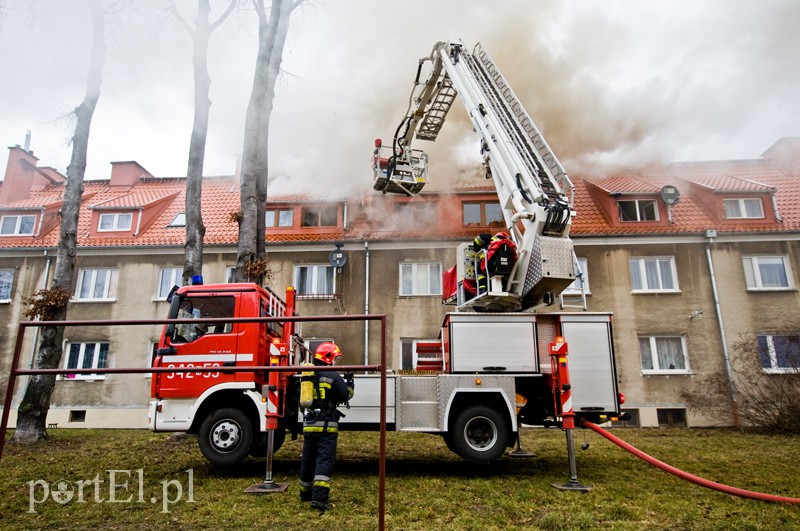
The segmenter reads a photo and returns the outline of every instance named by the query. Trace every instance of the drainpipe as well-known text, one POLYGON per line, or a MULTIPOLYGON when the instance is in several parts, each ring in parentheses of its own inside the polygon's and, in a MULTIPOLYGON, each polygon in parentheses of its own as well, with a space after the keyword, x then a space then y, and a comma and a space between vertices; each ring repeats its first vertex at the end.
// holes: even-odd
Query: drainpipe
POLYGON ((136 237, 138 236, 140 231, 143 212, 143 207, 138 208, 138 216, 136 228, 134 233, 133 236, 136 237))
POLYGON ((725 334, 720 302, 715 277, 711 252, 711 247, 713 240, 717 235, 716 231, 710 230, 705 232, 708 239, 706 249, 706 253, 713 295, 716 315, 719 325, 719 330, 728 385, 733 413, 733 418, 735 426, 739 428, 740 424, 736 394, 730 358, 725 334))
MULTIPOLYGON (((364 244, 365 254, 365 294, 364 313, 365 315, 369 314, 369 289, 370 267, 370 259, 368 241, 365 240, 364 244)), ((364 365, 369 365, 369 358, 368 354, 369 348, 369 321, 364 321, 364 365)))

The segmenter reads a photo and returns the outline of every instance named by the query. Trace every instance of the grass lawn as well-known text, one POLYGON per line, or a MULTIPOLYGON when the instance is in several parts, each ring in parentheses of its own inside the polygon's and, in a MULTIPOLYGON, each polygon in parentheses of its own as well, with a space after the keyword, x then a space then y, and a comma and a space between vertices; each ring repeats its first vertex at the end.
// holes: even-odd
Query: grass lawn
MULTIPOLYGON (((291 483, 287 492, 262 495, 245 494, 244 489, 264 479, 264 460, 250 460, 230 469, 214 468, 203 459, 192 436, 178 437, 135 430, 82 430, 56 429, 47 443, 30 446, 7 444, 0 467, 0 529, 160 528, 181 529, 376 529, 378 521, 378 433, 342 432, 332 494, 335 509, 322 516, 299 502, 296 482, 302 442, 288 440, 274 458, 274 480, 291 483)), ((564 434, 556 429, 523 431, 522 447, 539 455, 531 459, 504 458, 492 467, 476 467, 449 453, 440 437, 409 433, 387 433, 386 529, 800 529, 800 505, 776 504, 738 498, 690 484, 644 463, 591 431, 575 430, 576 447, 588 441, 590 448, 577 454, 578 480, 594 489, 586 494, 558 491, 550 485, 569 480, 564 434)), ((617 429, 613 433, 644 451, 672 465, 705 478, 741 488, 800 498, 800 437, 743 434, 732 430, 678 429, 617 429)))

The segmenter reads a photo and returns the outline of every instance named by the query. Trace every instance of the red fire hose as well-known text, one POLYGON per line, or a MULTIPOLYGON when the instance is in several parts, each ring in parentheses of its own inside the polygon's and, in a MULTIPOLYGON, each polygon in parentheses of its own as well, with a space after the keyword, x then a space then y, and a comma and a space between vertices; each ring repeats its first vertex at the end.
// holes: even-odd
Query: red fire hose
POLYGON ((581 426, 589 428, 636 456, 649 463, 661 469, 678 477, 701 486, 736 496, 770 502, 800 504, 800 498, 795 498, 779 496, 756 492, 729 486, 708 480, 688 473, 671 466, 641 451, 627 443, 595 424, 587 421, 583 421, 581 426))

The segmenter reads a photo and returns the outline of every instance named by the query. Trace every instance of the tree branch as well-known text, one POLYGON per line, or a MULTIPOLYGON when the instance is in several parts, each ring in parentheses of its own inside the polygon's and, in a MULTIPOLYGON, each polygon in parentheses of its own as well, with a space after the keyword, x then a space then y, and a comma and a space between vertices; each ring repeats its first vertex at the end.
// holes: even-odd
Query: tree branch
POLYGON ((190 35, 194 35, 194 31, 177 9, 177 7, 174 2, 174 0, 170 0, 170 10, 175 18, 177 19, 180 24, 190 35))
POLYGON ((210 26, 210 31, 212 32, 220 26, 224 21, 232 12, 235 6, 236 6, 237 0, 231 0, 229 5, 225 12, 214 22, 210 26))

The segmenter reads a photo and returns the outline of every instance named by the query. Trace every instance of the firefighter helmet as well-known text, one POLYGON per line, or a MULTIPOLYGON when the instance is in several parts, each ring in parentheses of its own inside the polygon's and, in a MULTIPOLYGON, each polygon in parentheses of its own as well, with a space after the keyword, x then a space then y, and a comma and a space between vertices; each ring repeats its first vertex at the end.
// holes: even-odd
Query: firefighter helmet
POLYGON ((340 350, 336 344, 332 342, 324 342, 319 345, 316 350, 314 356, 315 360, 319 360, 328 365, 332 365, 337 357, 341 356, 342 354, 340 350))

